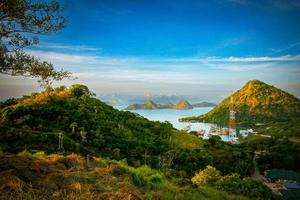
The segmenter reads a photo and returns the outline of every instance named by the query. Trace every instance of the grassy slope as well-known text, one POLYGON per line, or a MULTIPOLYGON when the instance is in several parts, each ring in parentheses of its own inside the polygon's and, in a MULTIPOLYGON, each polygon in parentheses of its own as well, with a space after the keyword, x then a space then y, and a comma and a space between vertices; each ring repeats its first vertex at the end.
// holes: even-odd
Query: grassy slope
POLYGON ((202 141, 197 137, 191 134, 188 134, 184 132, 178 131, 174 131, 172 135, 171 136, 170 140, 172 145, 177 148, 184 149, 190 149, 190 150, 198 148, 203 147, 203 141, 202 141))
MULTIPOLYGON (((281 121, 285 122, 300 117, 300 100, 293 96, 293 95, 257 80, 253 80, 248 82, 243 88, 234 93, 233 97, 235 102, 235 106, 237 122, 242 125, 254 124, 260 122, 276 122, 281 121)), ((228 123, 229 112, 228 109, 230 99, 229 97, 225 99, 212 110, 206 114, 196 117, 191 117, 182 119, 185 121, 203 121, 203 120, 220 124, 224 125, 228 123)))
POLYGON ((94 157, 90 158, 89 161, 85 158, 75 154, 66 155, 66 156, 54 154, 48 156, 40 152, 32 155, 27 152, 22 152, 16 155, 12 154, 0 154, 0 199, 30 199, 65 199, 128 199, 173 199, 186 199, 190 200, 195 199, 248 199, 243 197, 228 194, 224 192, 217 191, 209 187, 195 188, 191 184, 179 185, 180 180, 166 178, 160 171, 153 170, 146 166, 138 168, 133 168, 121 162, 112 161, 94 157))

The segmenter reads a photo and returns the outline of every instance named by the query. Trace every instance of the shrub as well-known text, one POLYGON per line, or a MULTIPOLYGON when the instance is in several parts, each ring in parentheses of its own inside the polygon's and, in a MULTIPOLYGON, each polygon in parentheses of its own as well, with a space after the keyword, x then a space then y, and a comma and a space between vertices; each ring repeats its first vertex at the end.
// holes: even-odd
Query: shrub
POLYGON ((137 186, 146 187, 155 188, 159 187, 166 181, 164 176, 159 172, 155 170, 153 170, 147 166, 143 166, 139 168, 130 168, 131 176, 133 183, 137 186))
POLYGON ((44 158, 46 155, 44 151, 39 151, 33 154, 33 156, 37 158, 44 158))
POLYGON ((198 185, 209 184, 213 184, 221 178, 221 176, 220 171, 213 167, 208 165, 205 169, 202 170, 195 174, 195 175, 191 180, 194 184, 198 185))

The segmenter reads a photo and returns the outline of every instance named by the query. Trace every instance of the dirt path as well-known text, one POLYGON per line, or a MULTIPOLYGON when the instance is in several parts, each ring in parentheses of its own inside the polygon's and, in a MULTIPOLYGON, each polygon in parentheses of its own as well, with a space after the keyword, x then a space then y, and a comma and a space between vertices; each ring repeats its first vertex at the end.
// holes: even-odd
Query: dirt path
POLYGON ((257 152, 255 152, 255 155, 253 159, 253 163, 255 167, 254 173, 252 174, 252 178, 255 180, 260 181, 266 184, 267 182, 268 184, 268 181, 264 176, 260 174, 259 168, 258 168, 256 160, 258 156, 257 157, 257 152))
POLYGON ((261 174, 260 173, 259 169, 257 165, 256 159, 258 158, 258 152, 255 152, 255 155, 253 159, 253 162, 255 169, 252 175, 252 178, 255 180, 262 182, 264 184, 276 194, 279 195, 281 194, 276 190, 274 190, 274 186, 277 185, 271 182, 269 182, 267 178, 261 174))

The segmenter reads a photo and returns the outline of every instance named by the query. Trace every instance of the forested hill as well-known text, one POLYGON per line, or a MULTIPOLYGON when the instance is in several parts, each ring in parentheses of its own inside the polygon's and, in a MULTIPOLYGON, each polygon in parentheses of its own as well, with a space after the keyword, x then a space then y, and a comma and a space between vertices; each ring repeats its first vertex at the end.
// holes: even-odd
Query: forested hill
POLYGON ((127 158, 128 162, 132 164, 136 160, 142 161, 142 155, 147 154, 147 156, 157 156, 160 152, 164 152, 168 146, 167 142, 173 129, 172 125, 168 123, 153 122, 129 112, 119 111, 93 97, 93 95, 86 86, 80 85, 74 85, 69 88, 62 87, 54 89, 49 89, 37 94, 19 99, 11 99, 1 104, 1 141, 8 141, 2 144, 2 148, 17 151, 24 149, 37 149, 52 152, 56 151, 58 146, 58 133, 64 133, 64 147, 66 151, 73 152, 88 152, 87 148, 93 152, 101 153, 101 155, 114 157, 116 159, 127 158), (3 134, 4 129, 7 134, 3 134))
POLYGON ((134 166, 138 166, 146 164, 155 168, 167 167, 182 171, 188 175, 192 175, 200 168, 204 168, 207 164, 212 164, 224 173, 237 172, 245 175, 250 173, 252 155, 239 148, 235 149, 240 152, 239 156, 232 156, 233 146, 219 140, 203 141, 192 135, 180 132, 173 128, 171 124, 167 122, 163 123, 151 121, 128 111, 119 111, 93 97, 93 95, 86 86, 80 85, 74 85, 69 88, 62 87, 54 89, 49 89, 37 94, 19 99, 12 99, 2 103, 0 107, 1 118, 0 143, 0 150, 16 153, 25 149, 32 151, 42 150, 48 153, 58 152, 58 139, 59 133, 63 133, 63 147, 65 152, 74 152, 82 154, 89 154, 102 156, 118 160, 125 159, 128 164, 134 166), (214 153, 215 146, 222 147, 222 150, 218 154, 214 153), (241 163, 234 166, 230 164, 234 162, 241 163), (244 161, 249 164, 243 165, 244 161), (171 161, 165 161, 171 158, 171 161), (221 144, 216 145, 216 142, 221 144))
MULTIPOLYGON (((183 133, 173 128, 171 124, 150 121, 133 113, 116 110, 95 98, 86 86, 80 85, 74 85, 69 88, 62 87, 51 89, 19 99, 11 99, 0 104, 0 163, 7 163, 0 166, 0 173, 8 175, 19 184, 32 184, 37 194, 47 194, 71 186, 81 187, 84 194, 89 191, 85 189, 88 183, 93 192, 102 193, 109 192, 110 195, 124 195, 131 191, 140 191, 146 199, 157 199, 151 196, 155 195, 160 199, 174 199, 174 195, 181 199, 248 199, 243 197, 236 197, 232 195, 241 195, 252 198, 261 199, 271 199, 271 192, 262 184, 248 178, 253 169, 253 154, 246 148, 221 141, 219 137, 215 136, 206 141, 198 138, 192 134, 183 133), (190 180, 199 169, 209 173, 212 169, 217 175, 219 184, 211 184, 209 181, 201 184, 195 178, 193 184, 190 180), (99 163, 92 167, 92 160, 88 163, 88 158, 103 159, 109 163, 118 159, 117 170, 111 164, 103 165, 99 163), (235 185, 229 185, 225 180, 230 180, 234 174, 235 185), (59 136, 63 136, 63 140, 59 149, 59 136), (24 150, 35 155, 25 153, 15 154, 24 150), (210 190, 208 196, 202 191, 210 190), (69 153, 77 153, 81 155, 75 156, 69 153), (200 190, 195 187, 199 183, 200 190), (48 157, 42 155, 54 154, 48 157), (121 181, 121 186, 115 183, 121 181), (46 187, 45 191, 39 188, 46 187), (41 185, 45 180, 47 184, 41 185)), ((30 194, 25 191, 13 193, 17 195, 30 194)))
MULTIPOLYGON (((239 90, 233 94, 234 104, 235 109, 237 113, 236 114, 237 123, 244 125, 247 125, 256 123, 281 122, 290 121, 300 117, 300 100, 288 93, 275 87, 258 80, 252 80, 247 83, 239 90)), ((229 115, 228 105, 229 106, 230 97, 228 97, 225 99, 212 110, 206 114, 196 117, 190 117, 182 119, 184 121, 203 121, 203 120, 220 124, 227 124, 229 115)))

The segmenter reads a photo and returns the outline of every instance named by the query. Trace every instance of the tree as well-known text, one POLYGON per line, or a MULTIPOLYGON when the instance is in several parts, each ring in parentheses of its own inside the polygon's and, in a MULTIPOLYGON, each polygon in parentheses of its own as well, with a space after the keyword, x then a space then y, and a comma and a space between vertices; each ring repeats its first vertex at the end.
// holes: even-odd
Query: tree
POLYGON ((77 96, 75 97, 80 97, 84 95, 89 96, 95 96, 95 94, 89 90, 87 86, 79 84, 73 84, 70 88, 72 95, 77 96))
POLYGON ((27 53, 22 50, 26 47, 37 44, 39 43, 38 35, 44 35, 57 32, 65 26, 66 22, 66 18, 61 15, 61 8, 58 2, 54 0, 48 1, 13 0, 1 0, 0 3, 0 73, 15 76, 36 77, 41 86, 47 86, 51 84, 53 80, 59 80, 70 77, 70 72, 64 71, 63 70, 57 71, 54 68, 52 64, 42 61, 27 53))
POLYGON ((72 133, 75 133, 75 128, 79 127, 78 126, 76 122, 74 122, 70 124, 70 128, 72 129, 72 133))
POLYGON ((206 168, 201 171, 200 171, 197 173, 195 175, 191 180, 194 184, 198 185, 207 184, 213 184, 221 178, 221 176, 220 171, 213 167, 208 165, 206 168))

